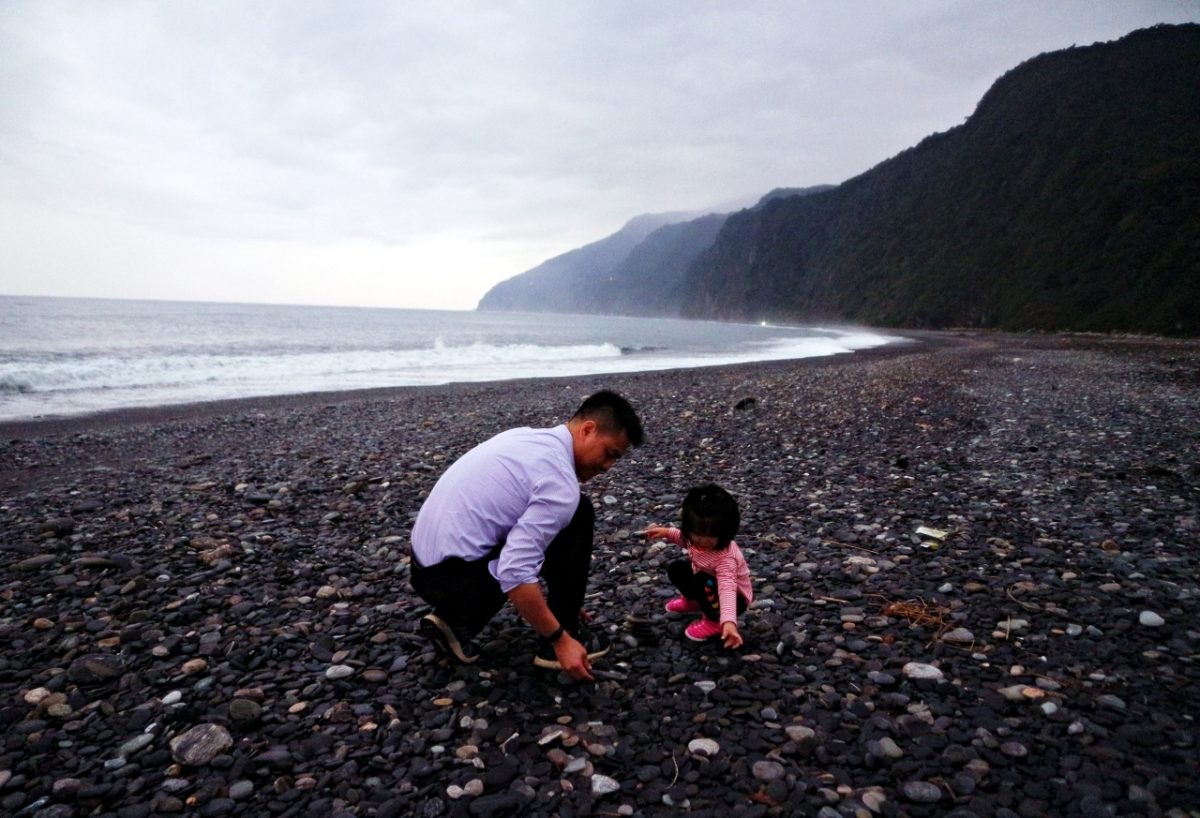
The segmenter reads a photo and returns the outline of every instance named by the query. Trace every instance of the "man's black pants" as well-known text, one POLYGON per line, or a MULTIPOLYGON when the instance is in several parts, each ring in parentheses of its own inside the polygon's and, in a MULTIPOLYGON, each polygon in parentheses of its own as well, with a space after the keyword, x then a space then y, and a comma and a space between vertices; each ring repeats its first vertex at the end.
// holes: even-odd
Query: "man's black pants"
MULTIPOLYGON (((416 594, 433 606, 435 614, 449 624, 462 639, 472 638, 498 613, 508 598, 488 569, 488 563, 498 557, 504 546, 500 543, 485 557, 472 561, 452 557, 428 567, 418 565, 414 558, 411 567, 411 581, 416 594)), ((579 616, 585 596, 593 547, 595 513, 590 500, 581 494, 579 504, 571 521, 551 542, 546 551, 540 575, 546 586, 547 605, 565 630, 578 634, 579 616)))

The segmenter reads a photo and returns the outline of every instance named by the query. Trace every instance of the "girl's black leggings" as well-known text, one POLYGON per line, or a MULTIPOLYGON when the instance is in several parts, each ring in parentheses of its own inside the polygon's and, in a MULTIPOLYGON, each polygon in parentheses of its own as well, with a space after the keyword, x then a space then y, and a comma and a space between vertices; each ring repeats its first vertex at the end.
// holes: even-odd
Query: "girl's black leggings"
MULTIPOLYGON (((689 559, 672 561, 667 567, 667 576, 683 597, 697 603, 705 617, 718 622, 720 615, 720 607, 717 580, 713 575, 705 572, 695 572, 689 559)), ((746 610, 747 604, 746 599, 739 593, 737 599, 737 612, 740 616, 746 610)))

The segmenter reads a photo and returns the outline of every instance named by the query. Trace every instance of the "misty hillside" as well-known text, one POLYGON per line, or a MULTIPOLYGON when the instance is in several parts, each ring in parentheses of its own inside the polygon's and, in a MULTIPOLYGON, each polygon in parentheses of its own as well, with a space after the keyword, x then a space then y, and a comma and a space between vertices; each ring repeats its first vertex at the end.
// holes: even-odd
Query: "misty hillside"
POLYGON ((656 229, 688 219, 688 214, 646 214, 632 219, 617 232, 603 239, 553 258, 524 273, 500 283, 487 292, 479 304, 477 309, 573 312, 594 312, 593 301, 610 271, 627 258, 631 251, 656 229))
MULTIPOLYGON (((632 253, 608 270, 591 269, 559 284, 581 295, 574 311, 624 312, 620 289, 638 286, 672 293, 680 300, 662 307, 690 316, 732 319, 839 320, 886 326, 934 327, 963 326, 1200 334, 1200 121, 1200 25, 1146 28, 1113 42, 1043 54, 1016 67, 994 83, 965 124, 936 135, 832 189, 810 195, 765 197, 760 206, 727 216, 713 242, 694 257, 658 258, 656 270, 636 269, 621 277, 614 272, 632 253)), ((557 308, 535 298, 511 309, 557 308)))
MULTIPOLYGON (((677 312, 683 296, 682 283, 691 264, 711 245, 728 215, 715 213, 696 217, 690 213, 642 215, 628 222, 620 231, 596 242, 548 260, 541 265, 498 284, 488 291, 477 306, 481 310, 506 310, 645 315, 677 312)), ((756 207, 781 195, 804 195, 833 188, 829 186, 775 190, 762 197, 756 207)))

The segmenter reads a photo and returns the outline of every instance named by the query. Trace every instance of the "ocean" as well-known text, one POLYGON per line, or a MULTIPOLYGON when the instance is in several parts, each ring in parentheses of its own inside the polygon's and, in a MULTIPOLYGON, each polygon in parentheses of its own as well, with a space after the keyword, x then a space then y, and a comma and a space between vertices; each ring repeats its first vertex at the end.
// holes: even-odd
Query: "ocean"
POLYGON ((840 354, 898 340, 870 330, 598 316, 0 296, 0 421, 76 415, 129 407, 164 405, 231 398, 368 388, 669 369, 840 354))

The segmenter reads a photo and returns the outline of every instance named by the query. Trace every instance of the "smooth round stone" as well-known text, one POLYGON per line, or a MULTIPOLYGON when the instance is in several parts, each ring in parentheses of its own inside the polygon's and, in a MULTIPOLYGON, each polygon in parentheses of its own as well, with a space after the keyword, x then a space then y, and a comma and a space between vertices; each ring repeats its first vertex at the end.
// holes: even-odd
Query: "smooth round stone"
POLYGON ((64 702, 55 702, 46 708, 47 715, 53 718, 64 719, 70 716, 74 711, 70 705, 64 702))
POLYGON ((1066 634, 1072 637, 1076 637, 1080 635, 1085 631, 1082 625, 1075 623, 1067 625, 1066 634))
POLYGON ((811 728, 801 725, 789 725, 784 728, 786 734, 791 741, 799 743, 815 738, 815 731, 811 728))
POLYGON ((938 786, 929 782, 919 780, 905 783, 902 788, 903 795, 910 800, 917 803, 936 803, 941 799, 942 793, 938 786))
POLYGON ((862 803, 872 812, 878 814, 881 812, 883 805, 886 801, 885 794, 877 790, 868 790, 862 794, 861 799, 862 803))
POLYGON ((326 670, 325 675, 327 679, 336 680, 347 678, 354 674, 354 668, 346 665, 333 665, 326 670))
POLYGON ((616 792, 620 789, 620 784, 613 778, 600 774, 594 774, 591 780, 591 790, 593 795, 600 796, 616 792))
POLYGON ((761 760, 754 763, 752 769, 753 776, 757 780, 768 782, 779 780, 783 778, 785 774, 785 769, 780 763, 770 760, 761 760))
POLYGON ((703 680, 705 681, 698 681, 694 683, 695 687, 696 687, 706 694, 711 692, 716 689, 716 683, 712 681, 703 680))
POLYGON ((1139 615, 1139 623, 1144 626, 1151 627, 1159 627, 1165 624, 1165 620, 1161 616, 1154 612, 1149 610, 1144 610, 1139 615))
POLYGON ((193 675, 207 670, 208 666, 208 662, 201 658, 196 658, 185 662, 180 669, 186 675, 193 675))
POLYGON ((262 706, 256 702, 246 699, 234 699, 229 706, 229 716, 232 720, 242 722, 254 722, 261 718, 262 710, 262 706))
POLYGON ((974 777, 966 774, 960 774, 953 777, 950 782, 952 789, 960 796, 968 796, 975 792, 977 788, 977 783, 974 777))
POLYGON ((387 672, 378 668, 370 668, 363 671, 361 678, 365 681, 376 684, 382 683, 387 681, 389 677, 387 672))
POLYGON ((161 702, 164 706, 170 706, 178 703, 182 701, 183 695, 181 691, 177 690, 169 691, 162 699, 161 702))
POLYGON ((253 782, 248 780, 240 780, 230 785, 228 792, 230 798, 234 800, 242 800, 253 794, 255 790, 255 786, 253 782))
POLYGON ((229 731, 219 725, 209 723, 195 726, 183 734, 171 740, 170 747, 173 757, 178 763, 188 766, 200 766, 208 763, 218 755, 233 746, 233 741, 229 731))
POLYGON ((915 662, 909 662, 902 667, 902 673, 906 678, 915 679, 922 679, 939 681, 944 678, 943 672, 938 668, 932 665, 915 662))
POLYGON ((35 706, 40 704, 52 695, 51 691, 44 687, 37 687, 26 692, 23 699, 26 704, 35 706))
POLYGON ((1025 695, 1026 685, 1021 684, 1004 687, 996 691, 1007 700, 1011 702, 1019 702, 1025 700, 1025 695))
POLYGON ((118 657, 107 654, 88 654, 75 659, 68 668, 67 676, 69 680, 77 684, 83 685, 104 683, 121 675, 124 671, 124 665, 118 657))
POLYGON ((899 759, 905 754, 892 738, 888 737, 884 737, 876 741, 872 741, 868 742, 868 749, 872 754, 879 758, 899 759))
POLYGON ((1020 758, 1028 755, 1028 750, 1023 744, 1013 741, 1002 743, 999 750, 1007 756, 1015 758, 1020 758))
POLYGON ((122 744, 118 749, 118 756, 127 757, 146 747, 154 741, 154 736, 147 734, 142 734, 131 739, 122 744))
POLYGON ((942 639, 944 642, 964 644, 968 644, 974 641, 974 635, 970 630, 960 627, 949 631, 942 635, 942 639))
POLYGON ((689 742, 688 747, 689 752, 696 754, 701 754, 710 757, 716 756, 720 749, 719 744, 715 740, 708 738, 697 738, 689 742))

